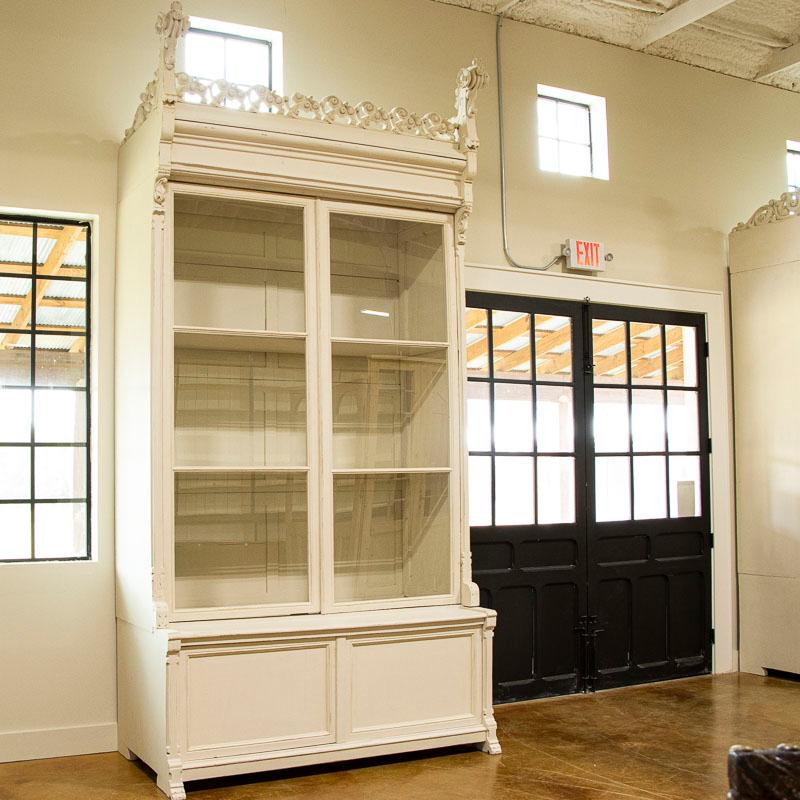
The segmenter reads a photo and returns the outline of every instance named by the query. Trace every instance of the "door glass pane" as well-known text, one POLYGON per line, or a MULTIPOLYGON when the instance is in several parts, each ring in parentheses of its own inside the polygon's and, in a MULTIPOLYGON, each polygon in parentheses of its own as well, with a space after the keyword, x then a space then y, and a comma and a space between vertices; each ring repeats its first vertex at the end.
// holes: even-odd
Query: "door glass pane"
POLYGON ((469 451, 489 451, 491 447, 490 398, 490 383, 467 381, 467 446, 469 451))
POLYGON ((699 449, 698 396, 696 392, 671 390, 667 392, 668 397, 667 414, 669 442, 669 450, 674 451, 693 451, 699 449))
POLYGON ((692 387, 697 385, 697 354, 696 329, 692 327, 674 326, 666 325, 667 364, 668 378, 667 382, 671 385, 692 387))
POLYGON ((0 500, 30 499, 31 495, 30 466, 30 448, 25 446, 12 446, 8 447, 0 447, 0 500))
POLYGON ((86 536, 87 524, 85 503, 38 503, 35 507, 35 558, 77 558, 86 556, 86 536))
POLYGON ((665 447, 665 425, 663 401, 663 390, 633 389, 632 394, 632 414, 631 423, 632 427, 633 449, 638 452, 647 451, 663 451, 665 447))
POLYGON ((0 504, 0 559, 29 559, 31 555, 31 504, 19 503, 0 504))
POLYGON ((382 468, 445 467, 449 465, 449 391, 446 349, 370 345, 365 343, 333 342, 333 460, 335 468, 382 468))
POLYGON ((175 595, 177 608, 222 607, 305 602, 308 598, 307 509, 307 475, 300 473, 209 473, 177 474, 175 485, 175 595))
MULTIPOLYGON (((35 499, 77 499, 86 497, 86 453, 84 447, 35 447, 35 499)), ((37 527, 37 541, 39 536, 39 531, 37 527)))
POLYGON ((75 443, 85 441, 87 436, 86 415, 86 393, 63 389, 38 389, 35 393, 34 403, 35 441, 39 443, 49 442, 58 443, 75 443))
POLYGON ((180 326, 301 332, 305 330, 303 209, 291 206, 177 194, 175 198, 174 255, 174 322, 180 326))
POLYGON ((441 473, 376 474, 374 475, 334 475, 334 592, 336 602, 361 601, 448 594, 450 590, 450 542, 449 475, 441 473))
POLYGON ((31 395, 30 390, 0 386, 0 443, 29 442, 31 437, 31 395))
POLYGON ((700 456, 671 456, 669 460, 670 480, 670 517, 689 517, 700 516, 702 512, 700 489, 700 456))
POLYGON ((496 457, 495 462, 495 525, 525 525, 534 523, 534 461, 533 457, 511 456, 509 457, 496 457))
POLYGON ((330 217, 331 299, 332 303, 332 336, 337 337, 443 342, 447 340, 447 318, 445 258, 442 225, 432 223, 349 214, 333 213, 330 217))
POLYGON ((494 412, 494 438, 495 450, 501 452, 533 452, 533 415, 532 386, 523 384, 502 384, 494 384, 495 403, 494 412))
POLYGON ((657 324, 636 322, 630 322, 630 344, 632 383, 641 385, 646 384, 662 385, 662 365, 661 326, 657 324))
POLYGON ((631 518, 630 497, 630 459, 626 457, 595 457, 595 477, 596 521, 610 521, 627 520, 631 518))
POLYGON ((494 361, 494 378, 530 380, 531 374, 530 315, 517 312, 492 310, 493 357, 494 361))
POLYGON ((539 380, 571 382, 572 378, 572 329, 571 320, 566 317, 536 314, 535 319, 536 376, 539 380))
POLYGON ((207 349, 203 344, 219 347, 231 347, 231 338, 182 335, 176 337, 174 369, 175 391, 175 445, 176 463, 180 466, 306 466, 306 392, 304 344, 302 340, 248 340, 250 346, 263 346, 264 350, 207 349))
POLYGON ((594 378, 596 383, 627 383, 627 362, 626 329, 625 323, 620 321, 593 319, 592 324, 593 361, 594 367, 594 378))
MULTIPOLYGON (((85 337, 48 335, 36 334, 36 385, 41 386, 64 387, 86 387, 86 370, 85 337)), ((30 348, 30 337, 24 336, 19 339, 19 347, 30 348)))
POLYGON ((666 517, 666 458, 662 456, 640 456, 633 459, 634 513, 634 519, 653 519, 666 517))
POLYGON ((487 311, 483 309, 467 308, 465 317, 467 376, 484 377, 489 377, 488 338, 488 330, 487 311))
POLYGON ((571 523, 575 522, 575 470, 574 459, 570 457, 538 457, 536 468, 537 490, 537 524, 571 523))
POLYGON ((573 391, 571 387, 541 385, 536 388, 537 401, 536 406, 536 432, 538 452, 572 452, 574 448, 574 422, 573 391))
POLYGON ((492 525, 491 456, 469 456, 468 490, 469 510, 469 525, 474 526, 492 525))
POLYGON ((593 431, 595 452, 627 452, 630 446, 629 435, 629 424, 628 393, 626 389, 594 389, 594 404, 593 431))
POLYGON ((28 339, 28 343, 25 348, 15 346, 11 348, 0 348, 0 387, 19 386, 29 386, 31 382, 31 369, 29 343, 30 337, 19 337, 28 339))

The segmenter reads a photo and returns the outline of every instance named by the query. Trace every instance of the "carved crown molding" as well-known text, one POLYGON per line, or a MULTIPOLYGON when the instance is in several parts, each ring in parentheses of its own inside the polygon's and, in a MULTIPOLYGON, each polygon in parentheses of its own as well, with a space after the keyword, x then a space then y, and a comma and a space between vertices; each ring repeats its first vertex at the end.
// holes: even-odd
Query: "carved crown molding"
POLYGON ((477 151, 478 141, 475 125, 476 96, 479 89, 486 85, 488 75, 477 61, 458 71, 455 95, 455 115, 449 118, 434 112, 419 115, 401 106, 386 109, 370 101, 352 104, 334 95, 329 95, 319 100, 301 93, 283 96, 264 86, 245 87, 222 80, 207 81, 182 73, 175 73, 177 43, 189 28, 189 17, 185 15, 179 0, 174 0, 167 12, 158 15, 155 28, 161 39, 160 60, 155 75, 142 94, 131 126, 125 132, 125 140, 139 128, 159 102, 171 103, 176 99, 212 107, 227 107, 254 113, 269 113, 291 118, 297 118, 450 142, 463 151, 477 151))
POLYGON ((800 215, 800 192, 785 192, 777 199, 772 199, 766 204, 759 207, 746 222, 741 222, 733 228, 734 232, 780 221, 792 217, 800 215))

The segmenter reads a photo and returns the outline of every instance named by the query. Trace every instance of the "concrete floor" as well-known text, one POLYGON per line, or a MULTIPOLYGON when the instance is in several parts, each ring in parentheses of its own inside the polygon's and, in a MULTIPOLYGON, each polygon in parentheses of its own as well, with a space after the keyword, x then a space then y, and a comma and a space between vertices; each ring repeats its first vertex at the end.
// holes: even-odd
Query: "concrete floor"
MULTIPOLYGON (((572 697, 502 706, 496 709, 503 755, 495 758, 467 748, 414 757, 355 762, 336 768, 310 769, 188 784, 188 800, 252 800, 286 798, 293 800, 399 800, 403 798, 446 800, 515 800, 529 797, 538 800, 687 800, 724 799, 727 788, 726 755, 730 745, 773 746, 781 742, 800 742, 800 684, 743 674, 692 679, 572 697)), ((164 800, 146 769, 114 753, 5 764, 0 764, 0 800, 164 800)))

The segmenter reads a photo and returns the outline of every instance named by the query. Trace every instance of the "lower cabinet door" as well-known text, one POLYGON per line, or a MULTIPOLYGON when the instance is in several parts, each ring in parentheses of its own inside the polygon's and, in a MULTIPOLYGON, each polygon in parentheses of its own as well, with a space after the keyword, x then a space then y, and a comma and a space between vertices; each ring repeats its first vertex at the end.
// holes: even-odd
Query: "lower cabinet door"
POLYGON ((348 639, 339 667, 340 684, 339 713, 342 717, 340 726, 348 740, 383 739, 412 736, 437 731, 464 730, 481 725, 482 654, 480 632, 464 629, 405 636, 380 636, 348 639))
POLYGON ((277 642, 234 647, 187 648, 181 652, 181 681, 186 704, 178 702, 179 728, 182 733, 181 749, 185 760, 303 747, 333 742, 335 738, 335 645, 332 640, 301 643, 277 642))

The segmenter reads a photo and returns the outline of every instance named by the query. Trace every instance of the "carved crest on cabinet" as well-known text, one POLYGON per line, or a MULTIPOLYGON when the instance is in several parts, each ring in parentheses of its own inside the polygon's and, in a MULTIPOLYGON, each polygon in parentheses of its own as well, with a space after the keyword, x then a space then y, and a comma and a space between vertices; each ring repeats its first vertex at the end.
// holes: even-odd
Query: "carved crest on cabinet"
POLYGON ((734 232, 780 221, 792 217, 800 215, 800 192, 787 192, 780 195, 779 199, 773 199, 758 208, 746 222, 741 222, 733 228, 734 232))

